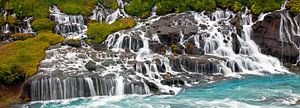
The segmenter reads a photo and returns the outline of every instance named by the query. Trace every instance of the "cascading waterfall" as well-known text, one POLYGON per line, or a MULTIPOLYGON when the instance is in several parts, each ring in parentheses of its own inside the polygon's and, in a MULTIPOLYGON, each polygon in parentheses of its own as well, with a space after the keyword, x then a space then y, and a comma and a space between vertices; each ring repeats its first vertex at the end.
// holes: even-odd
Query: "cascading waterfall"
POLYGON ((124 4, 122 0, 117 0, 118 5, 118 9, 115 10, 109 9, 104 8, 104 6, 100 4, 98 4, 92 12, 93 14, 89 17, 91 20, 95 20, 99 22, 106 22, 110 24, 114 22, 114 21, 118 19, 123 18, 129 17, 129 15, 127 15, 124 9, 124 4))
MULTIPOLYGON (((222 76, 241 77, 242 74, 257 74, 261 75, 267 72, 272 73, 281 73, 287 71, 282 68, 278 59, 260 53, 258 47, 250 37, 252 30, 252 26, 255 22, 252 21, 252 15, 246 12, 235 14, 230 10, 218 10, 207 15, 203 12, 199 13, 193 12, 188 12, 177 14, 171 14, 164 16, 153 16, 144 22, 138 22, 138 25, 132 29, 124 30, 111 34, 102 44, 102 49, 98 51, 88 48, 76 48, 67 46, 51 49, 46 52, 46 59, 42 61, 39 67, 39 73, 26 82, 29 89, 23 91, 30 92, 30 96, 32 101, 43 100, 64 99, 68 98, 94 96, 106 96, 130 94, 148 94, 152 93, 165 94, 176 94, 185 86, 189 86, 203 82, 214 81, 215 77, 222 76), (241 35, 238 34, 238 29, 229 22, 233 17, 240 17, 242 22, 242 28, 241 35), (172 22, 163 21, 168 18, 173 18, 172 22), (169 27, 160 26, 165 23, 169 27), (234 47, 237 42, 240 47, 234 47), (193 54, 187 55, 192 52, 193 54)), ((67 15, 60 12, 54 5, 50 9, 50 18, 59 24, 54 28, 57 33, 62 35, 67 38, 86 38, 85 32, 87 28, 81 15, 67 15)), ((128 17, 123 8, 123 2, 118 0, 119 8, 115 12, 105 9, 102 5, 98 5, 90 18, 97 21, 110 23, 119 18, 128 17)), ((262 14, 258 20, 262 20, 265 14, 262 14)))
POLYGON ((124 83, 123 82, 124 78, 122 76, 118 76, 116 79, 116 95, 118 96, 122 96, 124 93, 124 83))
POLYGON ((60 11, 56 6, 52 6, 49 8, 50 14, 50 19, 58 23, 56 26, 54 31, 58 34, 59 34, 65 37, 66 38, 85 38, 87 37, 85 33, 86 33, 87 27, 84 23, 84 20, 82 15, 67 15, 61 12, 60 11))
MULTIPOLYGON (((300 52, 299 45, 300 47, 300 45, 295 43, 296 40, 297 42, 297 38, 300 37, 300 22, 299 18, 300 16, 295 16, 293 19, 292 17, 288 12, 283 10, 280 15, 281 16, 279 30, 279 40, 281 43, 281 47, 283 48, 284 43, 292 44, 292 45, 294 48, 299 50, 299 54, 300 52)), ((299 62, 300 56, 300 55, 299 55, 298 60, 299 62)))

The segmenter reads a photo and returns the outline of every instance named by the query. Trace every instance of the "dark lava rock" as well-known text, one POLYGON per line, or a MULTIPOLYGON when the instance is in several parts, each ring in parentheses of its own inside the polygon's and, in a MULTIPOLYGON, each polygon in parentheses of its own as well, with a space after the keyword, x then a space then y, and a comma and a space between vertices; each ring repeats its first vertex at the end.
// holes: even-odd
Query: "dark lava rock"
POLYGON ((68 39, 64 41, 64 44, 66 44, 70 46, 77 47, 81 47, 81 40, 79 39, 68 39))
POLYGON ((96 63, 90 60, 85 66, 86 69, 90 70, 90 71, 98 69, 97 68, 96 63))
MULTIPOLYGON (((269 55, 271 55, 278 58, 283 62, 287 62, 296 63, 299 52, 297 48, 295 48, 291 42, 281 42, 280 39, 280 33, 281 14, 287 11, 278 11, 270 14, 266 15, 263 21, 259 21, 251 28, 253 28, 253 32, 251 37, 260 48, 262 53, 269 55)), ((291 37, 292 39, 290 40, 299 45, 300 41, 299 43, 300 38, 297 36, 293 36, 291 37)), ((288 27, 291 25, 283 25, 288 27)))

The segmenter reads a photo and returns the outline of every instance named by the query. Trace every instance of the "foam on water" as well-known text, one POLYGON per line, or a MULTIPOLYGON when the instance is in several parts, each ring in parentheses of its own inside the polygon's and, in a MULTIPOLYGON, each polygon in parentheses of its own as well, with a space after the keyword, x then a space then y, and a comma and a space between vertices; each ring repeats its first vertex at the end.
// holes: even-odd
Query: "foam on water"
POLYGON ((300 86, 298 82, 300 81, 300 77, 292 75, 273 75, 269 76, 250 76, 246 78, 228 80, 220 82, 208 84, 197 87, 190 88, 186 89, 175 96, 161 96, 133 95, 101 97, 95 97, 83 98, 71 99, 56 101, 49 101, 33 102, 29 104, 25 105, 26 106, 38 107, 42 106, 43 108, 54 107, 80 107, 95 108, 99 107, 104 108, 109 108, 114 107, 121 108, 125 107, 130 108, 168 108, 172 107, 199 108, 241 108, 291 108, 300 107, 300 106, 295 103, 300 100, 300 92, 299 90, 300 86))

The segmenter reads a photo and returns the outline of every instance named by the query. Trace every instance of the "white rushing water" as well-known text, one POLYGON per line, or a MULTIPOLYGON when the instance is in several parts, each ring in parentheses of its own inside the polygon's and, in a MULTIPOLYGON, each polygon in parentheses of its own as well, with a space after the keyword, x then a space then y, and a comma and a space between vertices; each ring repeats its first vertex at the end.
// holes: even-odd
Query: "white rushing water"
MULTIPOLYGON (((279 74, 289 72, 281 66, 280 62, 277 58, 262 54, 259 48, 251 38, 252 27, 256 22, 252 22, 252 15, 248 13, 248 10, 236 14, 229 10, 217 10, 209 14, 193 12, 188 12, 177 14, 170 14, 163 16, 156 16, 154 7, 152 16, 145 21, 139 23, 133 28, 116 32, 108 36, 106 40, 100 45, 102 49, 98 51, 90 48, 78 48, 67 46, 63 46, 51 49, 47 51, 45 60, 41 61, 39 68, 39 73, 30 80, 30 89, 32 100, 43 100, 64 99, 77 97, 98 96, 112 96, 114 95, 121 96, 125 94, 149 94, 153 93, 168 94, 178 94, 183 87, 201 83, 213 81, 221 76, 239 78, 246 74, 263 75, 271 73, 279 74), (167 25, 179 31, 178 35, 167 34, 172 35, 172 39, 164 39, 166 36, 158 32, 153 32, 158 23, 163 23, 166 18, 173 18, 172 22, 167 25), (241 29, 238 29, 229 22, 235 17, 239 17, 240 21, 241 29), (194 44, 197 54, 192 54, 188 55, 187 51, 190 43, 194 44), (196 27, 194 35, 186 34, 186 30, 190 27, 196 27), (182 46, 182 53, 175 53, 174 49, 179 49, 178 46, 182 46), (156 45, 162 45, 157 48, 152 48, 156 45), (161 48, 165 49, 158 52, 156 50, 161 48), (169 45, 169 41, 176 41, 169 45), (236 42, 240 47, 236 48, 236 42), (200 54, 201 50, 204 54, 200 54), (175 48, 171 45, 177 46, 175 48)), ((86 38, 86 32, 87 28, 81 15, 67 15, 61 12, 54 5, 50 9, 50 18, 59 24, 55 28, 56 32, 67 38, 86 38)), ((105 9, 100 3, 94 10, 90 19, 102 22, 111 23, 119 18, 130 17, 124 12, 122 0, 118 0, 119 7, 116 11, 105 9)), ((267 14, 261 14, 257 21, 262 21, 267 14)), ((293 33, 298 34, 300 29, 293 29, 293 33)), ((281 28, 282 33, 287 32, 288 28, 281 28)), ((282 20, 281 27, 285 20, 291 20, 285 17, 282 20)), ((287 39, 291 36, 283 35, 282 39, 287 39)), ((293 26, 299 27, 297 22, 293 26)), ((166 29, 168 32, 172 30, 166 29)))
POLYGON ((86 34, 87 28, 88 27, 84 24, 84 20, 82 15, 69 15, 62 13, 56 6, 52 6, 49 8, 50 14, 50 19, 51 19, 58 23, 55 27, 55 30, 54 30, 56 33, 61 35, 65 37, 66 38, 73 38, 77 39, 78 38, 82 39, 83 38, 87 38, 86 34))

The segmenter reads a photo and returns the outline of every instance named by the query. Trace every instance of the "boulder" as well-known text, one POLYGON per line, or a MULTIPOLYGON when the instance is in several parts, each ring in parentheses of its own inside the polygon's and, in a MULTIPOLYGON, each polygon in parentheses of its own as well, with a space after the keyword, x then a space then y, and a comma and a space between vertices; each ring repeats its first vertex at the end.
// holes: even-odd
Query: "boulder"
POLYGON ((96 63, 90 60, 85 66, 85 68, 91 71, 92 71, 97 69, 96 63))
POLYGON ((79 39, 66 39, 64 42, 64 44, 75 47, 81 47, 81 40, 79 39))

